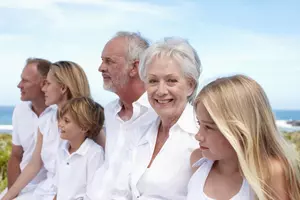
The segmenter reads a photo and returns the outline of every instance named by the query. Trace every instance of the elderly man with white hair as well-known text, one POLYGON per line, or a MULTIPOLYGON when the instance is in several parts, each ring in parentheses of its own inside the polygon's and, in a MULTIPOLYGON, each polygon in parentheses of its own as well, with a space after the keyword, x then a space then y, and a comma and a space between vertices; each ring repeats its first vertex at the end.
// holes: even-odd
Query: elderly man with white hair
POLYGON ((122 168, 130 159, 125 157, 129 154, 122 150, 130 146, 132 139, 140 137, 136 134, 135 130, 141 126, 147 127, 157 116, 148 101, 144 83, 139 76, 139 64, 142 53, 147 49, 149 45, 146 39, 142 37, 139 33, 129 32, 118 32, 113 38, 106 43, 101 56, 102 62, 98 70, 102 73, 104 89, 116 94, 118 98, 110 103, 104 108, 105 114, 105 133, 106 137, 105 148, 105 163, 96 173, 93 180, 89 185, 87 191, 87 198, 92 200, 101 199, 110 199, 111 191, 117 185, 116 180, 120 180, 122 168))

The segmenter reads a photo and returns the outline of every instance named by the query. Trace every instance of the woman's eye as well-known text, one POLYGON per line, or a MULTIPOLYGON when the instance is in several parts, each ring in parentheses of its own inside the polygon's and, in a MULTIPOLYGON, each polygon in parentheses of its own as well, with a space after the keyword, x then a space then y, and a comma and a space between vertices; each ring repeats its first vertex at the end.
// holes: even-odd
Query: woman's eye
POLYGON ((176 83, 178 81, 175 79, 168 79, 168 82, 172 83, 176 83))
POLYGON ((210 130, 214 129, 212 127, 208 126, 206 126, 206 129, 210 130))

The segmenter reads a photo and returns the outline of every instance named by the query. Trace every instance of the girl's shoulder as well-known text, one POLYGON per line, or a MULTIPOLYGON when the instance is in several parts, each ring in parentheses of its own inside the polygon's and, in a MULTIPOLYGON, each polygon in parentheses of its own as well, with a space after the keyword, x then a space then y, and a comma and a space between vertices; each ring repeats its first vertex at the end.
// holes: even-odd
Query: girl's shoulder
POLYGON ((198 147, 198 149, 196 149, 191 153, 190 160, 190 165, 192 169, 193 173, 200 167, 197 164, 195 167, 195 163, 196 165, 198 161, 203 158, 203 156, 201 151, 198 147))

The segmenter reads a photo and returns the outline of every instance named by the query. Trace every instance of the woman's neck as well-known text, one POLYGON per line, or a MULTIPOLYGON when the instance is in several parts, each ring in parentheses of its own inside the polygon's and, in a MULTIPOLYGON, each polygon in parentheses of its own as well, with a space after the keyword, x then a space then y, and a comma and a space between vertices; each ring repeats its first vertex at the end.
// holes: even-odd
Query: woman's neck
POLYGON ((61 110, 68 100, 69 99, 64 98, 56 104, 58 108, 58 110, 61 110))

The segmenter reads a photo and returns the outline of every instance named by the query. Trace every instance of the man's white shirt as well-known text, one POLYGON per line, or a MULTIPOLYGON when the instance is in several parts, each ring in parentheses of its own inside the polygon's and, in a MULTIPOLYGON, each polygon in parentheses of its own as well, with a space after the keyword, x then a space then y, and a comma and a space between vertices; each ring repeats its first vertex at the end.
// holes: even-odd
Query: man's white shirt
POLYGON ((153 122, 157 118, 157 114, 155 112, 152 108, 148 101, 146 92, 138 100, 133 103, 133 113, 131 119, 127 121, 123 121, 118 114, 122 108, 122 106, 119 99, 116 100, 110 103, 104 108, 105 116, 105 131, 106 135, 105 156, 105 164, 97 171, 93 180, 92 184, 88 186, 88 197, 93 200, 100 199, 109 199, 108 195, 111 195, 111 192, 118 182, 119 176, 122 176, 122 166, 127 165, 127 163, 131 161, 128 154, 128 151, 124 151, 136 140, 139 140, 141 136, 136 130, 140 127, 145 127, 153 122))

